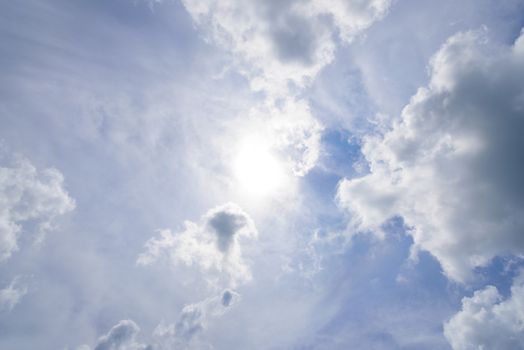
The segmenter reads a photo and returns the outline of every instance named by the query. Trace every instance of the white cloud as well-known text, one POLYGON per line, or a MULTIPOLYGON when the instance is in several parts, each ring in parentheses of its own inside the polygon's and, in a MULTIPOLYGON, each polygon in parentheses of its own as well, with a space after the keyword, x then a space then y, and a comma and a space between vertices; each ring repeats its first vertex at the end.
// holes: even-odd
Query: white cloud
POLYGON ((140 329, 134 321, 130 320, 121 320, 116 325, 111 328, 107 334, 99 338, 94 350, 153 350, 151 346, 138 343, 135 340, 136 336, 140 330, 140 329))
POLYGON ((255 126, 255 130, 249 130, 253 127, 241 131, 248 134, 263 135, 269 140, 269 146, 279 154, 284 160, 287 168, 296 176, 303 176, 315 166, 320 152, 320 141, 323 128, 320 122, 318 122, 312 114, 309 104, 304 99, 296 99, 286 98, 281 100, 279 104, 265 104, 257 106, 251 109, 249 116, 250 126, 255 126))
POLYGON ((190 221, 185 221, 185 229, 181 232, 175 234, 168 230, 161 230, 159 238, 151 238, 146 244, 146 252, 140 255, 137 262, 143 265, 148 265, 164 257, 175 266, 181 264, 189 266, 196 266, 204 272, 212 273, 211 279, 218 279, 216 283, 223 284, 227 287, 234 287, 251 279, 251 271, 242 256, 240 238, 256 238, 258 234, 253 220, 237 205, 233 203, 228 203, 209 210, 203 217, 200 223, 194 223, 190 221))
POLYGON ((200 0, 182 2, 198 26, 203 29, 210 39, 233 53, 240 66, 245 68, 241 71, 249 77, 255 90, 263 90, 278 97, 287 94, 289 81, 301 87, 311 81, 325 65, 333 61, 337 32, 344 40, 349 40, 384 15, 390 4, 389 0, 362 1, 358 0, 350 1, 333 0, 321 1, 305 1, 289 0, 281 1, 200 0))
POLYGON ((369 163, 370 173, 364 177, 342 181, 339 186, 338 197, 340 205, 352 212, 352 221, 358 229, 379 231, 380 224, 393 216, 400 215, 413 228, 409 231, 414 240, 413 252, 422 249, 431 252, 440 262, 447 276, 458 281, 470 279, 472 268, 486 265, 495 255, 506 254, 523 255, 524 241, 521 234, 524 227, 524 209, 522 180, 524 176, 523 140, 524 122, 524 78, 524 34, 519 38, 513 47, 500 47, 487 41, 483 31, 460 33, 450 38, 431 60, 431 79, 428 87, 420 88, 403 111, 401 118, 385 134, 364 139, 363 152, 369 163))
POLYGON ((42 239, 47 231, 52 230, 54 218, 70 211, 75 207, 75 203, 63 187, 63 175, 57 170, 51 167, 39 172, 26 158, 18 156, 9 157, 2 154, 0 160, 0 261, 7 260, 18 247, 18 242, 20 234, 25 231, 32 231, 38 241, 42 239), (30 225, 35 225, 34 229, 29 228, 30 225), (24 227, 25 222, 28 227, 24 227))
POLYGON ((472 297, 467 297, 462 300, 462 309, 449 320, 444 326, 444 334, 454 349, 459 350, 490 349, 507 350, 520 349, 524 348, 524 273, 515 279, 510 296, 505 301, 494 286, 489 286, 474 293, 472 297))
POLYGON ((156 328, 154 332, 154 336, 157 342, 157 347, 161 349, 181 349, 193 345, 196 349, 208 346, 202 342, 197 345, 193 342, 194 338, 204 330, 211 318, 223 315, 231 307, 238 302, 240 297, 236 292, 229 290, 224 290, 221 295, 208 298, 197 303, 186 305, 182 311, 178 321, 176 323, 167 325, 162 322, 156 328))
POLYGON ((273 126, 273 138, 284 141, 276 148, 282 152, 293 151, 288 154, 293 174, 303 176, 314 166, 318 158, 320 136, 322 128, 312 115, 306 100, 297 97, 315 78, 324 66, 332 62, 337 44, 337 36, 347 42, 384 15, 390 4, 390 0, 363 1, 359 0, 348 1, 334 0, 321 1, 317 0, 308 1, 286 0, 282 1, 202 0, 184 0, 182 2, 198 27, 202 29, 208 39, 231 53, 234 64, 249 81, 254 91, 263 91, 267 100, 254 108, 255 114, 266 116, 265 120, 273 126))
POLYGON ((27 294, 28 290, 27 286, 20 282, 20 278, 16 276, 12 281, 7 287, 0 290, 0 312, 9 312, 19 303, 23 296, 27 294))

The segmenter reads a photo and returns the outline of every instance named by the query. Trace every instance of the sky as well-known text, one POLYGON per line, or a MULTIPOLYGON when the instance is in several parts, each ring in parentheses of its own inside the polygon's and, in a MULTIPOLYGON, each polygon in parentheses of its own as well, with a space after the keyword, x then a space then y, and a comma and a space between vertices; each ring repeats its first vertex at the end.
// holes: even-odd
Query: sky
POLYGON ((0 5, 0 349, 121 350, 244 349, 351 350, 410 349, 507 350, 524 349, 524 23, 524 0, 465 0, 3 0, 0 5))

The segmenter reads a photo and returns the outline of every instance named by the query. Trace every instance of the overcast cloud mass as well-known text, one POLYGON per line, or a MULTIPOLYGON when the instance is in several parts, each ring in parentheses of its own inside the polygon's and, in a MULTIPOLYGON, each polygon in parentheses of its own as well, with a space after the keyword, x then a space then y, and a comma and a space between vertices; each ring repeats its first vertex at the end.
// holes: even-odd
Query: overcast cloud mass
POLYGON ((524 119, 524 0, 244 0, 26 0, 0 2, 0 330, 0 349, 131 350, 234 349, 402 349, 507 350, 524 349, 524 119))

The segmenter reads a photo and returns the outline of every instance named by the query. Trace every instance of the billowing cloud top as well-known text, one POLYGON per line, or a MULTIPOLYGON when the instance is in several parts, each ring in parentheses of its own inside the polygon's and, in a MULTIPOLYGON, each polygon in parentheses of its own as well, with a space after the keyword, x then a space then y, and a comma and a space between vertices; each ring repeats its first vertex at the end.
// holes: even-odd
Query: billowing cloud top
POLYGON ((285 0, 285 1, 199 0, 195 1, 182 1, 197 24, 205 30, 213 41, 226 48, 240 58, 239 64, 247 65, 245 72, 252 82, 253 88, 264 90, 278 97, 289 90, 286 85, 290 82, 302 86, 312 80, 322 67, 333 60, 335 47, 335 33, 339 33, 344 40, 349 40, 384 14, 390 4, 389 0, 362 1, 358 0, 350 1, 337 0, 321 1, 314 0, 310 1, 285 0))
POLYGON ((524 177, 524 140, 521 135, 524 125, 524 35, 519 36, 513 47, 498 47, 488 42, 482 31, 470 32, 453 35, 431 60, 431 80, 428 86, 420 89, 404 109, 401 118, 383 135, 366 139, 362 148, 371 170, 367 176, 340 182, 338 198, 341 205, 349 210, 357 227, 376 231, 384 221, 396 215, 402 216, 409 226, 414 242, 414 255, 418 249, 427 250, 439 260, 446 274, 454 280, 463 281, 471 278, 471 272, 475 267, 484 266, 495 256, 509 254, 524 255, 524 194, 521 182, 524 177))
POLYGON ((505 300, 495 286, 488 286, 481 290, 475 292, 472 297, 467 297, 462 300, 462 310, 455 315, 445 324, 444 332, 453 349, 493 349, 508 350, 524 348, 524 275, 520 274, 515 280, 511 290, 511 296, 505 300))

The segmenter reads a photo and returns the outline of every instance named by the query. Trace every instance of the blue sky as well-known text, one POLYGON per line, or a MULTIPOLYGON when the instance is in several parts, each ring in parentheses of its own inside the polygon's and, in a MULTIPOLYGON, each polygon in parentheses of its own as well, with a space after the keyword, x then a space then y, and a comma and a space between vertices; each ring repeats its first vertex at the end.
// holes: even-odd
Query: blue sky
POLYGON ((190 0, 36 1, 0 2, 0 344, 1 349, 128 350, 185 349, 524 349, 524 191, 524 143, 524 1, 483 0, 442 1, 416 0, 190 0))

